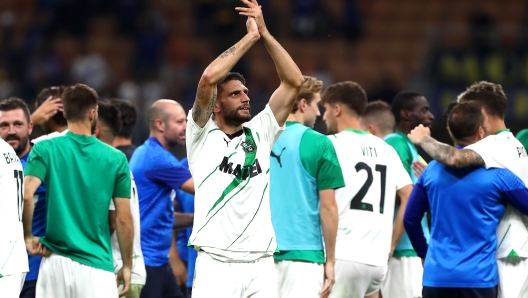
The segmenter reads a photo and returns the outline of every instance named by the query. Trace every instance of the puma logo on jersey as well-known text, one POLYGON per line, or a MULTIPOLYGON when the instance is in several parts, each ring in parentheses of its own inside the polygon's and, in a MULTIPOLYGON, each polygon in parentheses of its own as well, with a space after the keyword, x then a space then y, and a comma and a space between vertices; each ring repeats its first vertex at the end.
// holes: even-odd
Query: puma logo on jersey
POLYGON ((7 164, 16 163, 20 163, 20 161, 17 155, 14 155, 9 152, 5 153, 3 153, 3 155, 5 159, 7 164))
POLYGON ((286 148, 287 147, 283 147, 280 154, 278 155, 276 154, 272 151, 271 150, 270 156, 277 159, 277 161, 282 169, 281 158, 281 156, 284 151, 286 148))
POLYGON ((527 151, 526 151, 525 147, 517 147, 518 155, 518 157, 528 157, 527 151))
POLYGON ((233 165, 233 163, 229 162, 229 158, 225 156, 222 161, 218 169, 222 172, 234 175, 239 179, 244 180, 250 177, 252 178, 262 173, 262 170, 257 158, 251 166, 244 166, 239 164, 233 165))
POLYGON ((228 147, 230 142, 232 141, 230 139, 229 141, 224 138, 223 140, 226 142, 226 146, 228 147))

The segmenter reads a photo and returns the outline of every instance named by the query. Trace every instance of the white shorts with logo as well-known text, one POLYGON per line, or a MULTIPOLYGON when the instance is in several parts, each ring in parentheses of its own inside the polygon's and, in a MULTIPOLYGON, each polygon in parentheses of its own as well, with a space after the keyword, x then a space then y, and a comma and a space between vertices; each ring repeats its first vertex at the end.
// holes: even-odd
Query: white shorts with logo
POLYGON ((90 298, 94 297, 103 298, 114 298, 118 296, 115 274, 109 271, 98 269, 76 262, 69 258, 52 253, 49 257, 44 257, 41 262, 39 274, 36 287, 36 298, 54 298, 58 297, 65 298, 90 298))
POLYGON ((516 257, 512 258, 508 258, 498 259, 497 262, 499 277, 499 298, 507 298, 511 297, 520 298, 528 298, 528 258, 523 258, 516 257))
POLYGON ((274 262, 277 274, 277 278, 278 298, 295 298, 299 297, 314 298, 319 298, 324 285, 324 265, 310 262, 286 260, 282 260, 274 262))
POLYGON ((243 298, 247 297, 256 298, 277 298, 277 289, 276 272, 274 266, 274 261, 272 256, 264 257, 252 262, 222 262, 214 259, 205 252, 199 251, 195 266, 192 294, 192 298, 229 297, 236 297, 243 298))
POLYGON ((392 257, 389 261, 388 269, 386 277, 382 284, 381 291, 384 298, 418 298, 422 296, 423 266, 419 257, 415 256, 416 257, 392 257))
POLYGON ((387 266, 375 266, 349 261, 337 259, 335 265, 335 283, 330 294, 330 298, 351 297, 363 297, 372 295, 380 290, 381 284, 385 277, 387 270, 387 266))
POLYGON ((0 297, 4 298, 19 298, 25 279, 26 273, 17 273, 6 276, 0 277, 0 297))

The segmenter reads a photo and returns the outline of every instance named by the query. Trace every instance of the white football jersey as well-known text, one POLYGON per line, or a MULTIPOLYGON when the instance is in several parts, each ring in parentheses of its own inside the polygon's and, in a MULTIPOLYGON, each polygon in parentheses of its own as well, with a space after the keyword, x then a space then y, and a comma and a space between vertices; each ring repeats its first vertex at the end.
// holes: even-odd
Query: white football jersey
MULTIPOLYGON (((143 255, 142 254, 140 239, 140 215, 138 195, 137 188, 132 173, 130 173, 131 181, 131 191, 130 206, 133 219, 134 229, 133 252, 133 262, 131 283, 134 284, 144 285, 146 281, 146 272, 143 255)), ((111 236, 111 241, 114 264, 114 271, 116 275, 123 265, 122 260, 121 253, 117 236, 117 231, 115 231, 111 236)), ((110 205, 110 210, 115 210, 115 206, 112 199, 110 205)))
MULTIPOLYGON (((472 145, 466 147, 466 149, 471 149, 480 155, 484 161, 487 169, 492 168, 505 168, 509 170, 519 177, 528 186, 528 158, 526 150, 522 144, 515 137, 510 131, 502 131, 497 134, 489 136, 472 145)), ((528 218, 515 209, 508 205, 497 229, 497 235, 499 243, 496 254, 497 258, 507 257, 508 255, 515 256, 528 257, 528 230, 526 226, 528 225, 528 218)))
POLYGON ((337 134, 328 136, 333 143, 342 169, 346 187, 335 190, 339 214, 339 220, 336 244, 336 258, 376 266, 386 266, 390 251, 393 226, 396 191, 412 183, 395 150, 381 139, 366 132, 352 129, 348 129, 337 134))
POLYGON ((269 198, 269 184, 270 152, 275 142, 284 128, 279 126, 270 108, 267 104, 265 109, 244 125, 243 133, 231 139, 210 119, 202 129, 192 120, 192 109, 189 113, 186 140, 189 166, 195 183, 195 207, 193 231, 189 241, 193 245, 218 259, 226 261, 252 261, 266 255, 272 255, 277 247, 271 216, 269 198))
POLYGON ((28 260, 24 238, 22 221, 23 203, 24 205, 23 194, 24 189, 23 185, 24 177, 23 168, 21 163, 13 148, 6 142, 0 138, 0 277, 18 273, 28 272, 28 260))
POLYGON ((63 130, 65 131, 59 132, 52 132, 48 134, 43 135, 32 140, 31 142, 34 144, 35 144, 41 141, 56 138, 54 137, 58 137, 66 135, 69 130, 67 129, 63 130))

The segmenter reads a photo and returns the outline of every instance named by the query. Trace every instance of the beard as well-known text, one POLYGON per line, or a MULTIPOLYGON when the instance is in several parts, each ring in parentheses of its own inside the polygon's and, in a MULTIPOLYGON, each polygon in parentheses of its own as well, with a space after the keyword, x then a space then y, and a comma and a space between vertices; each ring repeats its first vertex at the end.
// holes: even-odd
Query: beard
POLYGON ((8 136, 4 139, 6 142, 10 140, 17 140, 19 141, 19 145, 18 146, 13 148, 16 154, 18 155, 25 151, 28 145, 29 135, 21 138, 15 135, 11 135, 13 136, 8 136))
POLYGON ((225 124, 231 126, 238 126, 242 124, 251 120, 251 109, 248 105, 249 109, 249 113, 246 117, 246 115, 240 115, 239 112, 242 108, 243 107, 239 107, 235 109, 231 109, 224 106, 223 106, 221 111, 225 124))

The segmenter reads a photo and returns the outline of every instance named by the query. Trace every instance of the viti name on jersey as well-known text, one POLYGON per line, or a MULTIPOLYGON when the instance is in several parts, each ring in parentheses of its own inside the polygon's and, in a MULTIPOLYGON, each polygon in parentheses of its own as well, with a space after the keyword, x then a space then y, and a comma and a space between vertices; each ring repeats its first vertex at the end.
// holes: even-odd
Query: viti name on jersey
POLYGON ((234 175, 239 179, 244 180, 250 177, 252 178, 262 173, 261 167, 257 158, 252 165, 243 166, 245 165, 235 164, 235 165, 231 162, 229 162, 229 157, 225 156, 222 161, 218 169, 222 172, 234 175))

